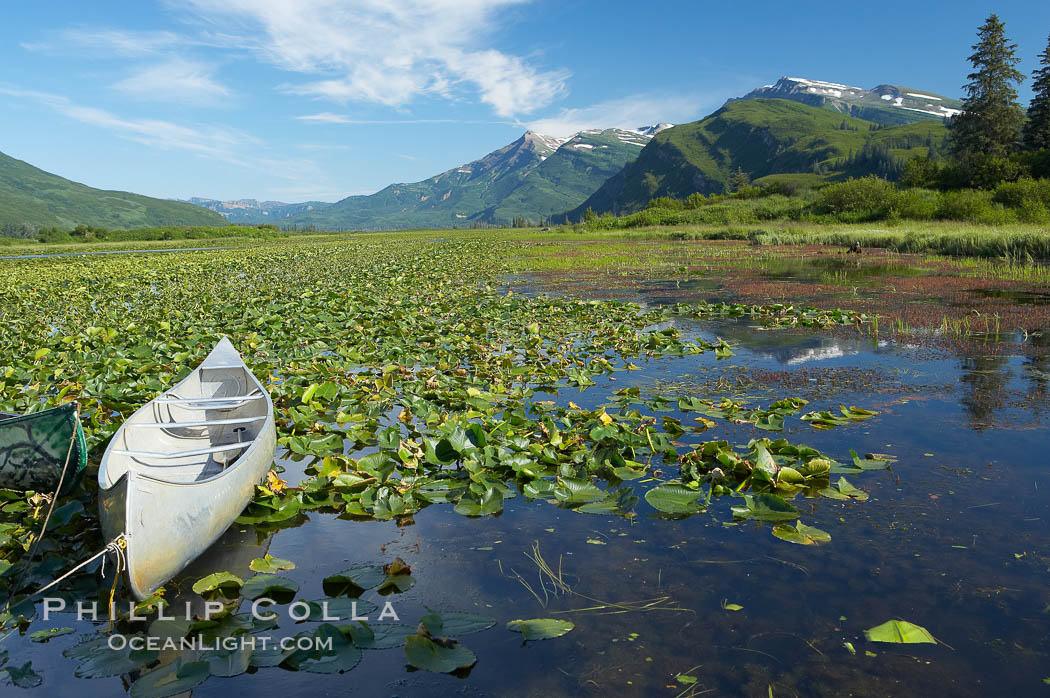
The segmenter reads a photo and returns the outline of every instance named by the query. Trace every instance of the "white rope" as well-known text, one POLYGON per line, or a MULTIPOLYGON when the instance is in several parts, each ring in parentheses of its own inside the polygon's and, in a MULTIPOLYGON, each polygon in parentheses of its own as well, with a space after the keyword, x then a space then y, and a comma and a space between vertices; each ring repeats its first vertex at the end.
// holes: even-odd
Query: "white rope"
POLYGON ((112 553, 117 556, 118 574, 124 569, 125 561, 122 543, 126 543, 126 539, 123 533, 112 541, 108 543, 104 549, 81 563, 66 573, 35 592, 29 595, 28 599, 36 596, 53 587, 68 578, 81 569, 100 557, 112 553))

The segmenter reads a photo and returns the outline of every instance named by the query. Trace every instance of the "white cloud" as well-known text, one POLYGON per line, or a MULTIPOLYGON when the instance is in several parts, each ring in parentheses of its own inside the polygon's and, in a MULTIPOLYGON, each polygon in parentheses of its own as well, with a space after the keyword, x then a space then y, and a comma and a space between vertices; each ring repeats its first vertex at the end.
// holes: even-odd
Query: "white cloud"
POLYGON ((79 105, 62 96, 44 92, 0 87, 0 94, 35 100, 71 119, 113 132, 120 137, 163 150, 184 150, 205 157, 248 167, 250 162, 236 154, 237 147, 258 145, 257 140, 238 130, 222 126, 208 125, 185 126, 168 121, 153 119, 131 119, 118 116, 106 110, 94 107, 79 105))
POLYGON ((469 87, 501 117, 527 113, 546 105, 565 92, 568 73, 561 70, 547 71, 534 67, 524 59, 486 47, 482 41, 497 27, 499 12, 526 0, 241 0, 188 0, 187 4, 199 20, 218 34, 234 37, 231 45, 251 48, 279 68, 317 78, 284 87, 288 92, 341 102, 362 101, 398 107, 426 94, 455 98, 469 87))
POLYGON ((568 136, 583 130, 593 128, 633 128, 651 125, 661 122, 682 123, 696 120, 726 100, 723 95, 673 95, 652 93, 633 95, 580 108, 564 108, 554 115, 525 122, 521 125, 539 133, 554 136, 568 136))
POLYGON ((20 45, 29 50, 53 53, 68 53, 73 48, 79 53, 86 51, 96 56, 113 57, 143 56, 162 53, 179 46, 183 46, 197 42, 170 31, 127 31, 118 29, 77 27, 60 31, 50 39, 38 42, 28 42, 20 45))
POLYGON ((214 80, 212 76, 214 69, 206 64, 181 58, 173 58, 162 63, 146 67, 127 78, 112 85, 112 88, 136 98, 161 101, 188 102, 212 102, 230 95, 230 90, 214 80))
POLYGON ((354 123, 354 121, 345 116, 328 112, 323 112, 315 114, 294 117, 298 120, 319 123, 348 124, 354 123))

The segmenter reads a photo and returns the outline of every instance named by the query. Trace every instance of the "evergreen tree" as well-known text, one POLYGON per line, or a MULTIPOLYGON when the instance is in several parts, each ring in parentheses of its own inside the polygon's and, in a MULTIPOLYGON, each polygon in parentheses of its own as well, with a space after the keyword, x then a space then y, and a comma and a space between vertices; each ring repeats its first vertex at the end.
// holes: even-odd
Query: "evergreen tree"
POLYGON ((739 166, 736 171, 731 176, 729 183, 729 190, 732 192, 736 192, 745 187, 750 186, 750 177, 739 166))
POLYGON ((1040 68, 1033 72, 1033 89, 1034 95, 1028 110, 1028 120, 1025 125, 1023 131, 1022 141, 1025 148, 1032 151, 1050 148, 1050 40, 1048 46, 1040 56, 1040 68))
POLYGON ((963 87, 967 95, 963 103, 963 112, 952 119, 950 143, 953 153, 963 161, 983 156, 1002 157, 1015 148, 1025 116, 1018 102, 1015 84, 1023 80, 1023 75, 1014 67, 1021 61, 1015 55, 1017 46, 1006 38, 1003 22, 993 13, 978 30, 978 43, 973 45, 974 53, 968 58, 975 71, 968 75, 969 83, 963 87))

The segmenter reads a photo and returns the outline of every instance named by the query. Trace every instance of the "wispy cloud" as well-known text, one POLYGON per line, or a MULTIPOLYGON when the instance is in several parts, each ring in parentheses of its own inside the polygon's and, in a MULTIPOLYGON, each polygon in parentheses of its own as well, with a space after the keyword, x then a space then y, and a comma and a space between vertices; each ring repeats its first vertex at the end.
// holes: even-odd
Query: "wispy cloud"
POLYGON ((695 120, 706 112, 720 105, 732 91, 727 91, 726 95, 704 94, 680 95, 676 94, 642 93, 578 108, 564 108, 554 115, 524 122, 519 125, 540 133, 555 136, 567 136, 588 128, 632 128, 655 124, 660 122, 681 123, 695 120))
POLYGON ((363 0, 190 0, 183 4, 211 31, 234 37, 231 44, 250 48, 281 69, 316 78, 285 86, 285 91, 339 102, 358 101, 401 107, 420 95, 436 95, 455 99, 470 89, 499 116, 506 117, 528 113, 545 106, 566 92, 567 70, 542 70, 521 57, 507 54, 484 45, 485 40, 499 24, 500 12, 524 0, 363 0))
POLYGON ((326 112, 316 114, 296 116, 295 119, 312 123, 323 123, 347 125, 405 125, 428 124, 518 125, 519 122, 507 120, 486 120, 442 119, 353 119, 344 115, 326 112))
POLYGON ((204 63, 180 58, 173 58, 162 63, 144 67, 132 75, 112 85, 113 89, 137 98, 160 101, 211 103, 232 94, 228 88, 220 84, 213 78, 214 67, 204 63))
POLYGON ((28 50, 52 53, 69 53, 71 49, 81 53, 86 51, 96 57, 120 57, 143 56, 162 54, 175 48, 201 43, 197 40, 169 31, 131 31, 108 28, 74 27, 50 34, 47 38, 34 42, 25 42, 20 45, 28 50))
POLYGON ((206 125, 187 126, 163 120, 124 118, 104 109, 76 104, 64 96, 43 92, 13 88, 0 87, 0 94, 37 101, 66 117, 76 121, 110 131, 120 137, 149 146, 165 150, 184 150, 198 155, 248 167, 248 161, 237 154, 237 146, 258 146, 258 140, 241 131, 224 126, 206 125))

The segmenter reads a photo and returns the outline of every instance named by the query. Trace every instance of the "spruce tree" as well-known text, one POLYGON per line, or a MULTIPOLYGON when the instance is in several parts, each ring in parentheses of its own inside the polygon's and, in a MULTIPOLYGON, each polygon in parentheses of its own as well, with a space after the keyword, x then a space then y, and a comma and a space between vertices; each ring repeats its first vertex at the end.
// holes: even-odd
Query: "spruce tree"
POLYGON ((1028 110, 1028 120, 1024 126, 1022 140, 1024 148, 1032 151, 1050 148, 1050 40, 1048 40, 1048 46, 1040 56, 1040 68, 1033 72, 1033 89, 1034 95, 1028 110))
POLYGON ((1006 38, 1003 22, 993 13, 978 30, 978 43, 973 45, 974 53, 968 58, 975 71, 968 75, 969 82, 963 88, 967 95, 963 103, 963 111, 951 121, 951 145, 953 153, 963 161, 982 156, 1001 157, 1013 150, 1018 140, 1024 119, 1024 114, 1017 100, 1016 84, 1023 80, 1023 75, 1014 67, 1021 61, 1015 55, 1017 46, 1006 38))

